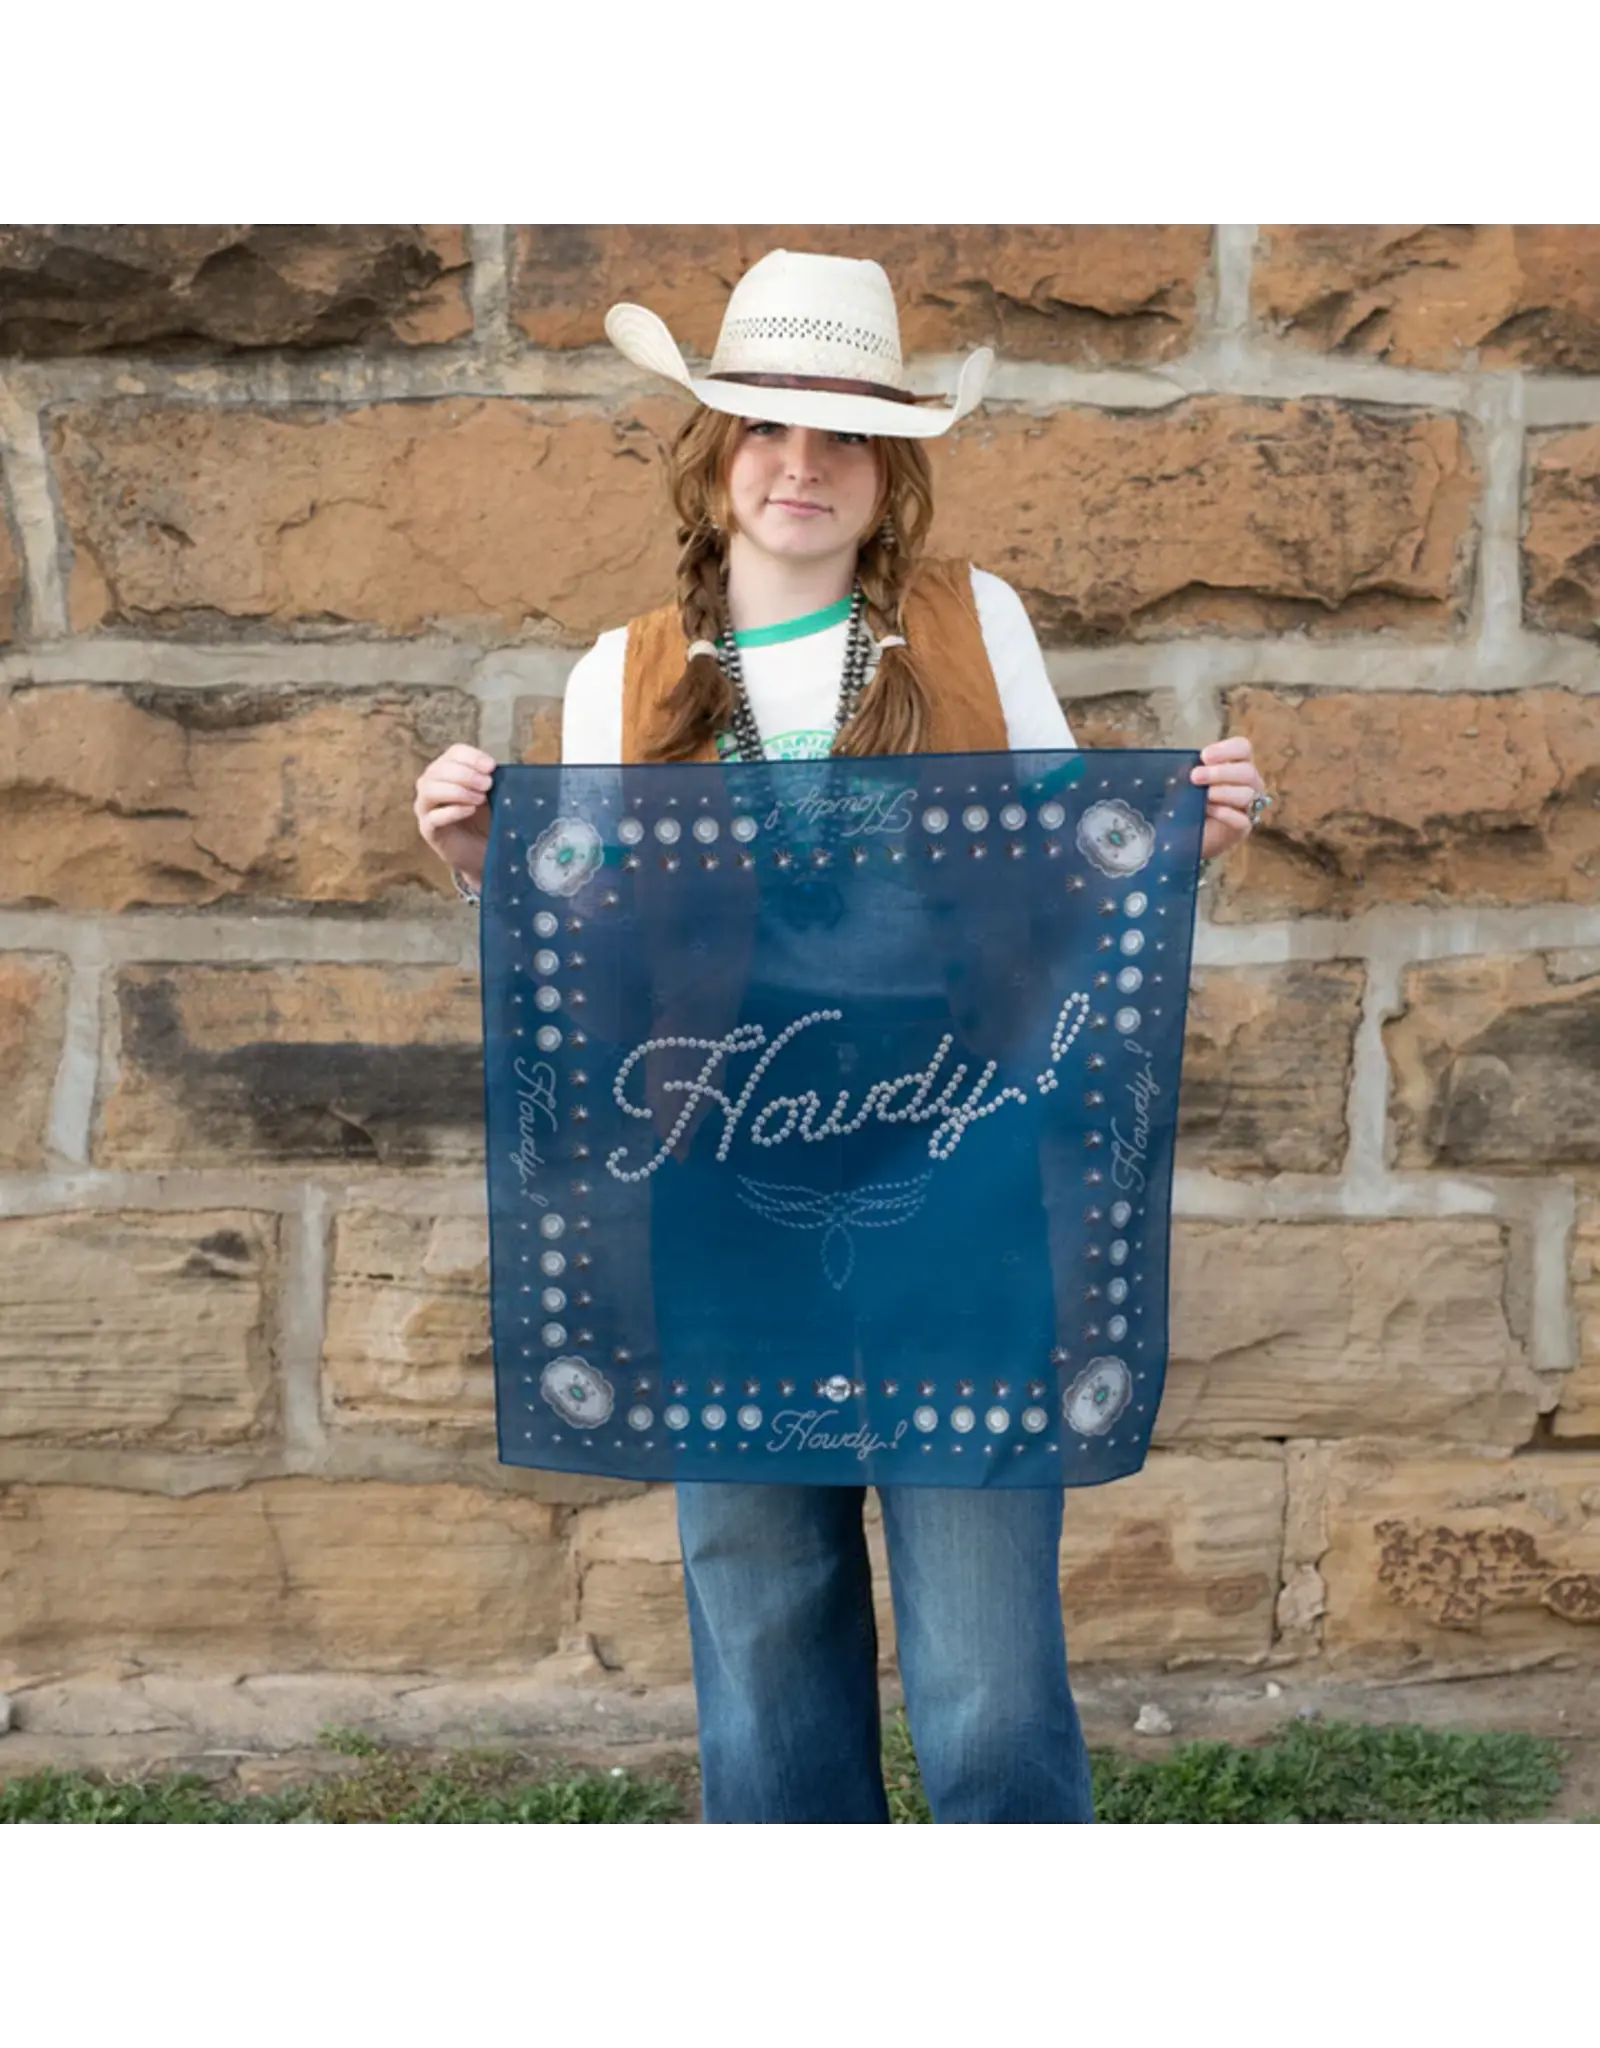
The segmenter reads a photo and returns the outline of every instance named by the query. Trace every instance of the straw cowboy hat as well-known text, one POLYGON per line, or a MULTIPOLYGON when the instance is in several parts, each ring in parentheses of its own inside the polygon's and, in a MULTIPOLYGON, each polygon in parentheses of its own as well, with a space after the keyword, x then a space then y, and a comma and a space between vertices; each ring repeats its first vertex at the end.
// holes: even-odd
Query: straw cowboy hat
POLYGON ((992 350, 983 347, 969 355, 960 371, 953 404, 931 406, 910 390, 903 365, 897 313, 889 279, 874 261, 777 250, 757 261, 731 293, 708 376, 692 377, 679 346, 660 317, 639 305, 613 305, 604 323, 610 341, 629 360, 678 384, 706 406, 718 411, 822 430, 917 438, 939 437, 980 403, 995 358, 992 350))

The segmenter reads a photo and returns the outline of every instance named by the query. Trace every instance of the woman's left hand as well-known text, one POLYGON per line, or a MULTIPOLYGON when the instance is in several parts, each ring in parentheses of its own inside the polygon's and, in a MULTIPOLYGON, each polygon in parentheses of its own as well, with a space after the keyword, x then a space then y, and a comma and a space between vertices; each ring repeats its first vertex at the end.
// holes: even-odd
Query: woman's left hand
POLYGON ((1252 741, 1239 735, 1212 744, 1201 750, 1201 765, 1192 772, 1192 782, 1205 787, 1207 796, 1202 853, 1208 860, 1225 853, 1243 841, 1253 828, 1249 807, 1257 797, 1265 794, 1265 784, 1254 762, 1252 741))

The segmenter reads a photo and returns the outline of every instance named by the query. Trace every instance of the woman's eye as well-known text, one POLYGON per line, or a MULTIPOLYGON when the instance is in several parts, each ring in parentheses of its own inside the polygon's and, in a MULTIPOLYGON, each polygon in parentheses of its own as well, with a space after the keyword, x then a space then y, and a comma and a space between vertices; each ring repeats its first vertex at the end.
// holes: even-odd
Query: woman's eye
POLYGON ((844 445, 856 446, 865 445, 869 438, 866 434, 853 432, 837 431, 833 438, 838 442, 844 445))
POLYGON ((767 438, 783 430, 777 422, 767 421, 753 421, 748 423, 747 431, 763 438, 767 438))

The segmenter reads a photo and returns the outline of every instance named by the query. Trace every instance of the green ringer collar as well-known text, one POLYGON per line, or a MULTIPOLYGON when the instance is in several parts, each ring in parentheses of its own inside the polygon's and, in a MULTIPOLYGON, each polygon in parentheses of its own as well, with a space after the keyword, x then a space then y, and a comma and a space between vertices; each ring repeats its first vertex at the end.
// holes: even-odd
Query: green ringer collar
POLYGON ((852 599, 848 596, 834 605, 786 622, 735 634, 735 642, 740 649, 757 648, 779 644, 820 633, 845 622, 849 617, 852 599))

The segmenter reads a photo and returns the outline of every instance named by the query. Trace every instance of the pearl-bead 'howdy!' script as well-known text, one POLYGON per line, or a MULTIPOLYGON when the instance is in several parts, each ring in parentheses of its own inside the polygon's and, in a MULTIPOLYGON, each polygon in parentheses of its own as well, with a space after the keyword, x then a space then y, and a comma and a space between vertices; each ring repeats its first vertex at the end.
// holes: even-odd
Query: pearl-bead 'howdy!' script
MULTIPOLYGON (((659 1083, 662 1094, 683 1096, 681 1112, 655 1152, 641 1164, 633 1165, 628 1147, 618 1147, 606 1158, 607 1171, 620 1182, 644 1181, 666 1162, 703 1103, 721 1114, 722 1126, 715 1157, 725 1163, 741 1133, 754 1146, 769 1150, 794 1140, 809 1144, 847 1137, 874 1119, 883 1124, 931 1124, 927 1151, 936 1162, 950 1160, 971 1126, 1011 1104, 1026 1104, 1030 1095, 1017 1085, 994 1086, 999 1064, 991 1059, 973 1075, 966 1062, 949 1063, 955 1042, 952 1034, 943 1035, 925 1067, 869 1083, 857 1102, 848 1090, 841 1090, 830 1108, 815 1090, 780 1093, 782 1076, 774 1071, 786 1048, 814 1026, 843 1021, 841 1009, 813 1010, 770 1036, 760 1025, 741 1025, 720 1038, 661 1037, 636 1045, 621 1062, 613 1087, 614 1100, 625 1115, 649 1122, 655 1113, 650 1105, 630 1098, 629 1083, 637 1067, 653 1053, 684 1051, 703 1055, 697 1074, 659 1083), (739 1084, 734 1067, 750 1054, 757 1057, 739 1084)), ((1048 1065, 1034 1077, 1038 1090, 1046 1095, 1058 1085, 1055 1070, 1077 1037, 1091 1009, 1089 996, 1075 991, 1060 1008, 1051 1036, 1048 1065)))

